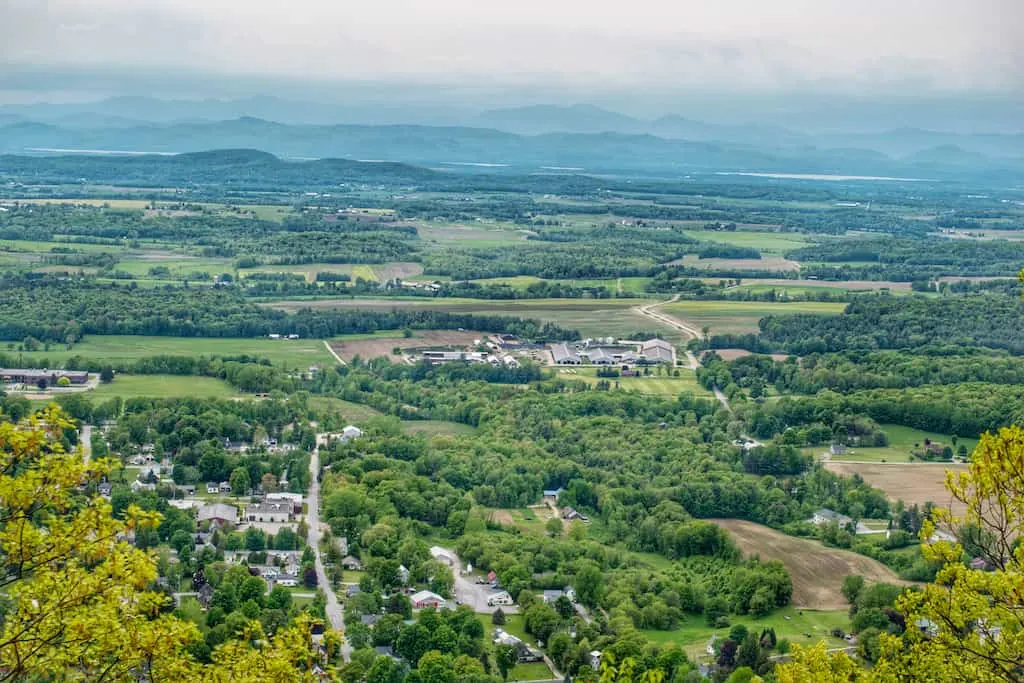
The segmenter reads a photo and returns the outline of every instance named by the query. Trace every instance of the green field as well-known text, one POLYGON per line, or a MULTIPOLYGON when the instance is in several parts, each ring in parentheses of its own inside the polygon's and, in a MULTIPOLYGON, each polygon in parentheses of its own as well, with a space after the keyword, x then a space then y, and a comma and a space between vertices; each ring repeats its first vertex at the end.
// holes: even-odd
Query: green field
POLYGON ((215 378, 205 377, 165 375, 118 375, 112 383, 100 385, 88 395, 98 399, 116 396, 124 398, 150 397, 169 398, 185 397, 202 398, 226 398, 238 395, 237 391, 224 381, 215 378))
POLYGON ((422 434, 427 436, 444 435, 449 435, 454 436, 472 434, 476 433, 476 428, 472 426, 459 423, 440 420, 407 420, 402 423, 403 431, 408 434, 422 434))
POLYGON ((340 414, 347 422, 358 423, 375 418, 381 417, 383 414, 372 407, 332 397, 320 396, 312 396, 309 400, 310 407, 320 412, 330 412, 340 414))
MULTIPOLYGON (((500 627, 492 626, 490 615, 482 615, 478 617, 484 625, 487 643, 492 643, 495 628, 500 628, 511 635, 516 636, 529 645, 536 647, 536 641, 524 631, 523 618, 521 614, 506 614, 506 624, 500 627)), ((551 672, 543 662, 526 664, 518 664, 509 671, 508 681, 550 680, 551 672)))
MULTIPOLYGON (((669 376, 665 373, 659 376, 656 369, 651 376, 610 378, 605 378, 612 383, 613 388, 617 383, 619 388, 643 393, 670 396, 676 396, 682 393, 709 396, 714 395, 698 383, 694 372, 688 368, 677 368, 680 373, 680 377, 669 376)), ((597 384, 602 378, 597 377, 595 368, 560 368, 557 377, 564 379, 580 379, 592 384, 597 384)))
POLYGON ((502 301, 459 298, 429 299, 410 297, 362 298, 307 300, 284 300, 264 304, 282 310, 293 311, 306 307, 314 309, 358 309, 385 311, 414 308, 482 315, 509 315, 555 323, 565 328, 577 330, 585 337, 626 336, 638 331, 652 331, 660 333, 665 339, 677 343, 684 343, 684 337, 677 329, 665 327, 631 309, 645 302, 633 299, 538 299, 502 301))
MULTIPOLYGON (((22 356, 36 360, 48 359, 47 366, 55 366, 71 357, 76 356, 107 360, 114 362, 127 362, 158 355, 195 356, 235 356, 244 354, 268 359, 275 365, 304 368, 314 364, 333 366, 336 362, 320 340, 274 340, 262 338, 194 338, 149 336, 91 335, 68 350, 62 345, 55 345, 48 351, 20 352, 22 356)), ((5 350, 9 353, 17 353, 9 347, 5 350)))
MULTIPOLYGON (((848 612, 844 610, 832 611, 817 611, 784 607, 763 618, 741 617, 730 617, 731 625, 742 624, 751 631, 759 634, 762 629, 774 627, 778 640, 786 639, 795 644, 812 645, 824 640, 829 648, 847 646, 844 640, 830 636, 830 630, 838 627, 848 632, 850 625, 848 612), (804 634, 811 634, 810 639, 804 634)), ((660 645, 675 644, 684 648, 691 657, 706 656, 704 649, 714 634, 720 639, 727 638, 730 628, 715 629, 707 625, 701 617, 690 616, 684 625, 673 631, 641 630, 650 641, 660 645)))
MULTIPOLYGON (((838 456, 834 455, 829 458, 838 462, 849 461, 884 462, 911 462, 910 453, 914 448, 914 444, 919 444, 918 450, 923 449, 923 441, 927 438, 944 446, 952 446, 955 452, 962 445, 966 446, 968 453, 972 453, 979 440, 961 437, 957 439, 957 445, 953 447, 951 435, 931 433, 899 425, 884 424, 880 426, 889 438, 889 445, 885 447, 857 448, 850 448, 845 455, 838 456)), ((827 447, 818 447, 816 451, 827 450, 827 447)))
POLYGON ((738 231, 686 230, 685 234, 698 240, 724 243, 738 246, 755 248, 766 254, 778 254, 814 244, 815 243, 799 233, 788 233, 736 230, 738 231))
POLYGON ((697 328, 710 327, 712 334, 725 334, 732 333, 741 334, 758 332, 758 321, 768 315, 777 315, 797 313, 818 314, 824 315, 841 313, 845 309, 846 303, 816 302, 769 302, 727 301, 682 301, 665 305, 661 310, 674 316, 697 328))
POLYGON ((528 286, 540 282, 547 282, 564 286, 569 286, 585 288, 602 288, 613 294, 622 293, 637 295, 645 295, 645 286, 651 278, 641 277, 611 278, 601 279, 555 279, 551 280, 534 276, 514 276, 510 277, 487 278, 472 281, 473 283, 483 285, 507 285, 519 291, 526 290, 528 286))

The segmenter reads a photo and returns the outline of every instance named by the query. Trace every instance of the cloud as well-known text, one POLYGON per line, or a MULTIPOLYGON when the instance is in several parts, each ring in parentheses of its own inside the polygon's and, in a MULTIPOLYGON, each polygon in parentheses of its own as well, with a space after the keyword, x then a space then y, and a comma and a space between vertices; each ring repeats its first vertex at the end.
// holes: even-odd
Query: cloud
POLYGON ((892 91, 911 86, 922 89, 1024 91, 1024 10, 1019 0, 772 0, 675 0, 519 0, 513 4, 475 0, 376 0, 370 3, 330 0, 101 0, 0 0, 0 64, 25 65, 160 68, 210 73, 327 79, 554 84, 585 86, 659 86, 759 90, 817 87, 892 91))

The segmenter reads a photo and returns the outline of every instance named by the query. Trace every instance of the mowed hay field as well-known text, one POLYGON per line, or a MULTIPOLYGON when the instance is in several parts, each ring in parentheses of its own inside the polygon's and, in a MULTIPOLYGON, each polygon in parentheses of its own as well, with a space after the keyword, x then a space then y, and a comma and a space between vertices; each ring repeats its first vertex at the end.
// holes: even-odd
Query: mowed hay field
POLYGON ((914 504, 922 505, 929 500, 939 507, 950 507, 955 514, 962 514, 965 508, 959 503, 955 504, 945 486, 946 471, 961 472, 966 471, 967 464, 927 463, 901 464, 854 462, 839 462, 831 461, 825 464, 829 471, 846 476, 858 474, 871 485, 883 491, 893 500, 903 500, 907 505, 914 504))
POLYGON ((106 398, 116 396, 126 399, 133 398, 177 398, 181 397, 196 398, 227 398, 240 395, 233 387, 222 380, 209 377, 161 375, 117 375, 112 383, 101 384, 94 390, 85 395, 100 398, 106 398))
POLYGON ((843 577, 850 574, 860 574, 869 582, 903 583, 893 571, 876 560, 845 550, 828 548, 815 541, 793 537, 765 526, 738 519, 712 519, 711 521, 726 529, 746 556, 757 555, 763 560, 780 560, 792 576, 793 590, 792 602, 795 607, 819 610, 842 610, 848 604, 840 591, 843 577))
POLYGON ((737 259, 715 258, 700 259, 696 254, 688 254, 681 259, 671 262, 670 265, 681 265, 708 270, 715 269, 733 269, 742 270, 787 272, 796 270, 800 267, 798 263, 779 256, 763 256, 759 259, 737 259))
POLYGON ((680 344, 686 340, 677 329, 664 326, 633 310, 644 301, 633 299, 534 299, 509 301, 479 300, 460 298, 397 298, 363 298, 280 301, 263 304, 284 311, 295 311, 303 308, 320 309, 349 309, 387 311, 412 308, 492 316, 510 316, 554 323, 568 329, 578 330, 584 337, 614 336, 623 337, 638 331, 656 331, 669 341, 680 344))
POLYGON ((845 309, 846 304, 829 302, 771 302, 749 301, 680 301, 665 305, 662 309, 665 313, 674 316, 699 329, 705 326, 710 327, 712 334, 742 334, 759 332, 759 320, 769 315, 802 314, 837 315, 845 309))
POLYGON ((309 282, 314 282, 318 272, 346 274, 354 280, 361 279, 374 282, 383 282, 389 280, 415 278, 422 275, 423 269, 422 264, 407 262, 395 262, 384 264, 347 264, 321 263, 290 265, 265 265, 239 270, 239 274, 243 279, 255 273, 290 273, 301 275, 309 282))
POLYGON ((346 340, 342 339, 330 342, 335 352, 347 362, 357 356, 365 360, 383 356, 393 359, 392 352, 395 348, 408 349, 452 346, 461 348, 471 344, 474 340, 481 339, 486 333, 466 331, 442 330, 415 331, 413 337, 405 338, 401 332, 395 332, 393 336, 376 336, 372 338, 346 340))

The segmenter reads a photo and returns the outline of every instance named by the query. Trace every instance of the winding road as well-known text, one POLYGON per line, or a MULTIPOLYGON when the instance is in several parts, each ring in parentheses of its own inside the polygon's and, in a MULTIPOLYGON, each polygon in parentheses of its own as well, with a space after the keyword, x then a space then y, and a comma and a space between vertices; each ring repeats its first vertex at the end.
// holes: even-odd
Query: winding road
MULTIPOLYGON (((678 319, 656 310, 663 306, 678 301, 680 297, 677 293, 671 299, 633 308, 633 310, 642 315, 662 324, 682 332, 694 340, 702 338, 702 333, 694 327, 678 319)), ((732 414, 732 409, 726 396, 716 385, 713 389, 714 395, 724 408, 732 414)), ((696 371, 700 366, 698 359, 691 351, 687 350, 686 355, 690 369, 696 371)))

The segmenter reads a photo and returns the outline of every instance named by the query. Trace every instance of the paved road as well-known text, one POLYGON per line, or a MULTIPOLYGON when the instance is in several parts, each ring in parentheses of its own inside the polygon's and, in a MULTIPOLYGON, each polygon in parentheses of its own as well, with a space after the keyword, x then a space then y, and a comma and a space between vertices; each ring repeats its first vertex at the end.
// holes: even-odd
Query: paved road
MULTIPOLYGON (((459 603, 470 606, 477 613, 492 613, 499 609, 499 606, 488 606, 487 597, 493 592, 489 584, 476 584, 473 576, 464 575, 462 562, 454 550, 434 545, 430 550, 432 557, 450 565, 454 578, 453 595, 459 603)), ((517 606, 500 606, 504 613, 515 613, 519 611, 517 606)))
MULTIPOLYGON (((307 497, 307 524, 309 528, 307 544, 315 551, 315 566, 319 587, 325 592, 327 601, 325 611, 330 627, 342 633, 344 625, 344 610, 337 597, 326 574, 320 553, 320 544, 321 536, 319 516, 319 453, 315 449, 310 460, 310 484, 307 497)), ((351 649, 347 642, 343 642, 342 649, 342 655, 345 662, 350 661, 351 649)))
POLYGON ((88 466, 90 462, 92 451, 91 438, 92 440, 92 426, 87 424, 81 426, 79 440, 82 445, 84 465, 88 466))

